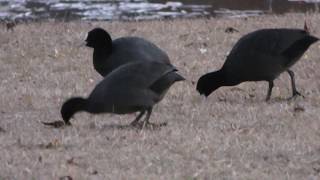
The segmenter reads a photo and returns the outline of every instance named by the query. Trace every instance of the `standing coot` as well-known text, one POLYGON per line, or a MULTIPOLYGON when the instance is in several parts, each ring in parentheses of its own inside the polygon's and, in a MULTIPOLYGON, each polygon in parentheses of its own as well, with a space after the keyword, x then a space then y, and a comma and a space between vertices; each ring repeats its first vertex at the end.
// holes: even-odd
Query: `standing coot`
POLYGON ((228 56, 223 66, 220 70, 206 74, 200 77, 197 84, 197 89, 199 93, 208 96, 217 89, 222 86, 233 86, 246 81, 266 81, 269 83, 269 87, 266 100, 269 100, 271 95, 274 79, 278 77, 282 72, 287 71, 290 76, 291 80, 293 94, 292 97, 300 94, 296 89, 293 70, 288 69, 300 59, 303 54, 309 47, 312 44, 319 40, 318 38, 311 35, 306 30, 294 29, 262 29, 250 33, 242 37, 235 45, 228 56))
POLYGON ((86 46, 94 48, 93 57, 93 64, 95 69, 98 73, 104 77, 112 71, 118 67, 122 65, 130 62, 143 61, 152 61, 170 64, 169 56, 162 50, 154 44, 142 38, 136 37, 123 37, 113 40, 111 38, 108 32, 101 28, 95 28, 89 32, 86 41, 87 42, 86 46))

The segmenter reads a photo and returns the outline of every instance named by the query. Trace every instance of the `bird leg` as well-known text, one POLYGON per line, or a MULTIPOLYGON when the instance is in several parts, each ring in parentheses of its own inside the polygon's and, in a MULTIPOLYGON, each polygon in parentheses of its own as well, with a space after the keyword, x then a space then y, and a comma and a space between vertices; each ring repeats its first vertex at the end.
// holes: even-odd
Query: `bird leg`
POLYGON ((271 96, 273 86, 274 86, 273 80, 269 80, 268 82, 269 84, 268 91, 266 99, 266 101, 269 101, 271 96))
POLYGON ((135 126, 139 123, 138 122, 145 113, 145 110, 141 111, 139 115, 135 118, 135 120, 130 123, 131 126, 135 126))
POLYGON ((287 71, 291 79, 292 91, 292 97, 290 99, 295 97, 299 95, 300 96, 304 97, 301 93, 297 91, 295 83, 294 72, 288 69, 287 71))
POLYGON ((166 126, 167 124, 166 122, 158 124, 149 122, 150 117, 152 112, 152 107, 147 109, 147 114, 144 121, 143 128, 146 127, 150 127, 148 128, 154 129, 158 128, 162 126, 166 126))
POLYGON ((152 107, 147 109, 147 114, 144 120, 143 128, 145 126, 149 126, 147 125, 151 124, 149 121, 152 111, 152 107))

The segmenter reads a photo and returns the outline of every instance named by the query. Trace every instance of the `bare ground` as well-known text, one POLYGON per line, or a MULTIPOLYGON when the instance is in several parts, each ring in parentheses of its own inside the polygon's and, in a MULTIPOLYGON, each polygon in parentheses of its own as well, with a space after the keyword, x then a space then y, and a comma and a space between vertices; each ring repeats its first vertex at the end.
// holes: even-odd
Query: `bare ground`
POLYGON ((243 19, 210 19, 134 22, 71 22, 67 23, 53 22, 18 24, 13 31, 7 31, 4 26, 0 26, 0 75, 1 79, 0 94, 0 179, 58 179, 67 175, 75 179, 247 179, 311 179, 320 179, 320 72, 320 47, 319 43, 313 45, 293 68, 296 74, 297 87, 306 97, 289 101, 284 100, 291 95, 291 91, 288 74, 284 74, 276 81, 271 102, 264 101, 267 91, 267 82, 245 83, 238 86, 221 88, 206 99, 199 96, 195 89, 195 83, 200 75, 220 68, 232 46, 243 35, 258 28, 285 27, 302 28, 305 17, 312 22, 311 30, 315 35, 320 36, 320 16, 316 14, 290 14, 283 16, 268 16, 243 19), (134 115, 121 116, 108 114, 95 116, 84 113, 76 114, 72 127, 57 129, 45 127, 40 122, 61 120, 60 109, 62 102, 72 96, 87 96, 93 88, 102 78, 92 68, 92 49, 80 46, 89 30, 97 26, 105 28, 115 37, 126 36, 139 36, 147 38, 167 51, 173 62, 188 80, 174 85, 163 100, 155 107, 151 118, 151 122, 168 122, 168 126, 164 127, 159 130, 141 130, 126 128, 119 128, 119 125, 126 125, 134 119, 134 115), (224 33, 226 27, 234 27, 240 31, 233 33, 224 33))

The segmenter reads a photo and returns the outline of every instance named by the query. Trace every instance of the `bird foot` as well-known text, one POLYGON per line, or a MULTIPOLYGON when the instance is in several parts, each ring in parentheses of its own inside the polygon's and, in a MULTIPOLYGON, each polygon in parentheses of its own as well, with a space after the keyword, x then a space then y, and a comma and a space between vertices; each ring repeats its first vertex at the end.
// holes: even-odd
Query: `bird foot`
POLYGON ((141 126, 141 122, 137 121, 134 121, 130 123, 130 126, 135 127, 140 127, 141 126))
POLYGON ((167 122, 161 123, 155 124, 157 123, 153 123, 147 122, 149 123, 143 123, 143 127, 141 128, 145 129, 144 128, 152 130, 156 130, 159 129, 164 126, 167 126, 167 122))
POLYGON ((304 98, 306 97, 299 92, 298 91, 294 91, 292 96, 289 98, 288 99, 288 100, 292 100, 298 98, 296 97, 300 96, 304 98))
POLYGON ((266 97, 265 101, 268 102, 270 101, 270 97, 266 97))

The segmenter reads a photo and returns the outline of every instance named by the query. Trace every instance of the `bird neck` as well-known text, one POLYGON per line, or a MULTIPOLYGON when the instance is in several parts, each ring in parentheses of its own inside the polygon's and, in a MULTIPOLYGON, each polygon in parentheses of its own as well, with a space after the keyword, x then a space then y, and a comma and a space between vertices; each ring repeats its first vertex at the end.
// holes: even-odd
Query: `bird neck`
POLYGON ((103 68, 108 58, 111 54, 111 48, 104 47, 102 48, 94 48, 93 55, 93 62, 94 68, 98 71, 103 68))
POLYGON ((63 104, 63 105, 61 109, 61 113, 62 117, 66 124, 70 124, 69 120, 70 120, 75 113, 82 111, 88 111, 88 100, 80 97, 74 97, 69 99, 63 104))
POLYGON ((212 72, 207 74, 206 77, 207 80, 213 82, 209 84, 211 85, 211 89, 212 87, 214 90, 222 86, 226 86, 228 84, 227 81, 225 71, 222 69, 219 70, 214 72, 212 72))
POLYGON ((223 71, 219 70, 214 72, 213 72, 205 74, 206 75, 201 76, 199 80, 198 79, 197 88, 198 92, 203 95, 208 96, 214 91, 220 87, 223 86, 224 82, 224 75, 223 71))
POLYGON ((107 58, 111 53, 111 47, 107 47, 108 46, 104 47, 98 47, 94 48, 93 55, 93 60, 96 61, 104 61, 106 57, 107 58))

